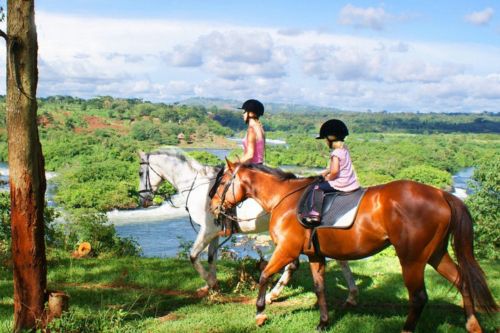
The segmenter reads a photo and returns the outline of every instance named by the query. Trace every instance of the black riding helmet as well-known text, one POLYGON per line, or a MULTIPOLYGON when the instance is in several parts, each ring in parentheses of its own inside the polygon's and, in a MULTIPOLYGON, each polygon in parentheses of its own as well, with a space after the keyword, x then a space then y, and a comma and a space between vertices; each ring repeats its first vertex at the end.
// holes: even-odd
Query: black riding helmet
POLYGON ((329 136, 335 136, 335 140, 343 141, 345 137, 349 134, 346 124, 340 120, 336 119, 331 119, 322 124, 319 135, 316 139, 323 139, 329 136))
POLYGON ((246 110, 244 111, 247 112, 253 112, 256 116, 258 118, 264 114, 264 108, 263 104, 259 101, 254 99, 250 99, 246 101, 245 101, 240 109, 246 110))

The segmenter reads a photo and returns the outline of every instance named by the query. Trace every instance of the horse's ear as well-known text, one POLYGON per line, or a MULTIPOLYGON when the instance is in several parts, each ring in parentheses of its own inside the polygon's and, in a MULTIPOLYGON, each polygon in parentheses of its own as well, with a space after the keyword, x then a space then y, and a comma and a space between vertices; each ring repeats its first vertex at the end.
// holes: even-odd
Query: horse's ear
POLYGON ((146 155, 143 151, 140 150, 139 149, 138 154, 141 159, 141 160, 145 160, 146 159, 146 155))
POLYGON ((226 158, 228 157, 225 157, 226 163, 229 171, 232 171, 233 169, 233 165, 235 165, 226 158))

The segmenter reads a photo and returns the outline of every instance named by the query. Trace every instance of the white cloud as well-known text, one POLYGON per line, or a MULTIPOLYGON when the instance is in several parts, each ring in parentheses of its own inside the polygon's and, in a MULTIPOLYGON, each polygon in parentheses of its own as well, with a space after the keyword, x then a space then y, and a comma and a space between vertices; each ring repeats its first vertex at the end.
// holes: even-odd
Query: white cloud
MULTIPOLYGON (((308 30, 294 30, 181 21, 100 18, 54 15, 41 12, 36 14, 39 44, 39 96, 65 94, 82 97, 101 95, 142 98, 147 100, 172 102, 195 96, 228 98, 242 100, 253 97, 268 101, 322 105, 354 110, 407 110, 440 111, 497 110, 500 103, 500 70, 499 47, 490 45, 417 42, 403 39, 367 38, 308 30)), ((382 10, 382 15, 379 10, 356 19, 369 27, 384 26, 389 20, 398 19, 382 10)), ((4 75, 5 55, 0 53, 0 74, 4 75)), ((5 93, 4 80, 0 84, 0 94, 5 93)))
POLYGON ((492 8, 488 7, 481 11, 473 12, 465 16, 465 21, 475 25, 487 25, 491 20, 495 11, 492 8))
POLYGON ((172 53, 167 56, 167 61, 174 66, 183 66, 200 67, 205 71, 224 79, 237 80, 250 76, 255 76, 271 78, 286 76, 285 67, 287 63, 286 50, 275 46, 273 40, 269 33, 259 32, 231 31, 222 32, 218 31, 214 31, 201 35, 196 41, 188 45, 177 45, 172 53))
POLYGON ((396 61, 391 64, 390 69, 387 73, 386 77, 386 81, 405 82, 419 82, 423 83, 434 82, 438 82, 446 78, 457 75, 462 74, 465 70, 464 66, 451 63, 437 64, 426 63, 425 61, 419 59, 411 60, 406 59, 403 61, 396 61))
POLYGON ((203 61, 202 57, 202 53, 199 47, 193 46, 191 47, 179 45, 174 47, 173 51, 166 56, 167 60, 174 66, 185 67, 198 67, 202 65, 203 61))
POLYGON ((386 13, 384 9, 379 7, 379 8, 370 7, 366 8, 356 7, 350 4, 348 4, 342 8, 339 15, 338 22, 343 25, 350 25, 358 27, 369 28, 376 30, 383 30, 386 24, 392 17, 390 14, 386 13))

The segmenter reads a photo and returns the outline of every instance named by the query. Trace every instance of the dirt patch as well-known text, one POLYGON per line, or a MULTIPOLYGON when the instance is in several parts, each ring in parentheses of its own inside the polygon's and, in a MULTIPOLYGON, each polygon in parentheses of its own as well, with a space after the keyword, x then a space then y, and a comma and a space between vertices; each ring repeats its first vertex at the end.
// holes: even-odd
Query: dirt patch
POLYGON ((160 322, 173 321, 182 319, 184 316, 179 315, 175 313, 172 312, 168 314, 158 318, 158 319, 160 322))
POLYGON ((51 121, 50 120, 47 116, 43 115, 41 115, 37 117, 37 122, 38 126, 46 128, 50 126, 48 125, 51 125, 51 121))
POLYGON ((113 129, 122 134, 126 134, 128 131, 127 127, 123 125, 120 121, 110 120, 101 117, 95 116, 84 116, 84 119, 87 123, 87 127, 79 127, 75 128, 75 132, 79 133, 86 132, 94 132, 98 129, 113 129))
MULTIPOLYGON (((108 289, 119 290, 138 290, 155 294, 160 295, 174 296, 195 299, 200 299, 205 298, 200 296, 197 292, 167 289, 156 290, 134 285, 119 282, 117 283, 106 284, 82 283, 63 283, 58 286, 67 287, 72 287, 86 289, 91 289, 104 290, 108 289)), ((210 302, 219 303, 228 303, 251 304, 255 303, 255 297, 239 296, 226 296, 220 293, 215 293, 211 292, 207 297, 210 302)), ((279 302, 279 304, 283 304, 287 302, 279 302)))

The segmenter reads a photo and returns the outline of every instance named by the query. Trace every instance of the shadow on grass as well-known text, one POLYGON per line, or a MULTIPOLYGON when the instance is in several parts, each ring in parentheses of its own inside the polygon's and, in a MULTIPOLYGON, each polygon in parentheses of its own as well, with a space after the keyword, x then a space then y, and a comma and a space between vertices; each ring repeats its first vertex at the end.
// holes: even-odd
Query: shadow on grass
MULTIPOLYGON (((339 283, 343 284, 343 277, 340 272, 329 272, 327 277, 326 284, 327 301, 330 317, 329 329, 339 330, 349 332, 360 332, 364 331, 385 333, 399 331, 403 326, 409 311, 408 293, 400 273, 384 273, 380 282, 376 282, 373 277, 361 274, 354 274, 359 290, 358 306, 346 308, 342 307, 343 299, 339 296, 345 291, 340 288, 339 283), (369 326, 373 321, 366 318, 375 318, 376 326, 369 326), (337 283, 330 283, 333 275, 337 283), (364 317, 367 323, 362 322, 364 317)), ((418 322, 417 332, 447 332, 464 331, 465 325, 465 318, 463 308, 451 302, 458 292, 447 281, 439 276, 426 276, 426 281, 433 283, 432 289, 447 288, 449 299, 435 298, 430 297, 418 322)), ((497 332, 498 317, 481 314, 476 314, 485 332, 497 332)), ((303 276, 301 280, 305 291, 313 292, 312 285, 312 278, 303 276)), ((312 308, 306 307, 292 310, 291 313, 309 312, 312 308)), ((316 305, 314 309, 317 313, 319 323, 319 310, 316 305)))
MULTIPOLYGON (((49 271, 49 288, 65 290, 70 296, 70 309, 83 312, 112 314, 119 310, 126 312, 124 320, 128 322, 157 318, 169 320, 183 313, 185 309, 194 307, 203 311, 204 307, 214 304, 210 299, 201 299, 196 297, 195 290, 205 283, 187 260, 122 258, 110 260, 100 259, 77 260, 63 259, 50 262, 49 271)), ((339 332, 357 332, 362 331, 383 333, 397 331, 402 327, 408 311, 408 295, 400 273, 390 272, 381 273, 376 269, 366 269, 362 264, 353 271, 373 272, 373 274, 354 274, 360 293, 358 307, 346 309, 340 308, 348 292, 340 270, 337 266, 328 265, 326 283, 327 300, 331 318, 330 329, 339 332)), ((437 300, 431 297, 418 324, 418 332, 449 332, 462 331, 465 323, 462 309, 448 301, 446 292, 440 292, 437 300)), ((304 262, 294 276, 290 285, 278 302, 292 299, 292 303, 284 303, 277 315, 281 317, 296 314, 314 314, 319 322, 319 312, 316 307, 302 305, 303 299, 299 296, 305 292, 313 293, 313 284, 309 264, 304 262)), ((224 303, 242 303, 235 297, 231 297, 238 282, 237 275, 239 266, 238 262, 221 262, 218 266, 218 274, 224 303)), ((438 276, 426 277, 426 281, 434 288, 450 288, 448 282, 438 276)), ((12 298, 12 281, 0 281, 0 296, 4 299, 12 298)), ((0 302, 1 317, 12 316, 13 308, 0 302)), ((486 331, 494 331, 496 320, 485 320, 481 314, 479 319, 482 324, 486 323, 486 331)), ((257 297, 257 291, 248 289, 242 291, 243 298, 249 299, 257 297)), ((258 278, 258 270, 252 273, 258 278)), ((267 309, 273 309, 272 304, 267 309)))
POLYGON ((160 291, 143 289, 113 288, 89 288, 67 287, 63 289, 70 295, 70 309, 74 311, 101 312, 111 312, 120 310, 126 313, 125 321, 132 320, 161 317, 180 308, 201 302, 202 300, 181 295, 172 295, 164 293, 160 291))

